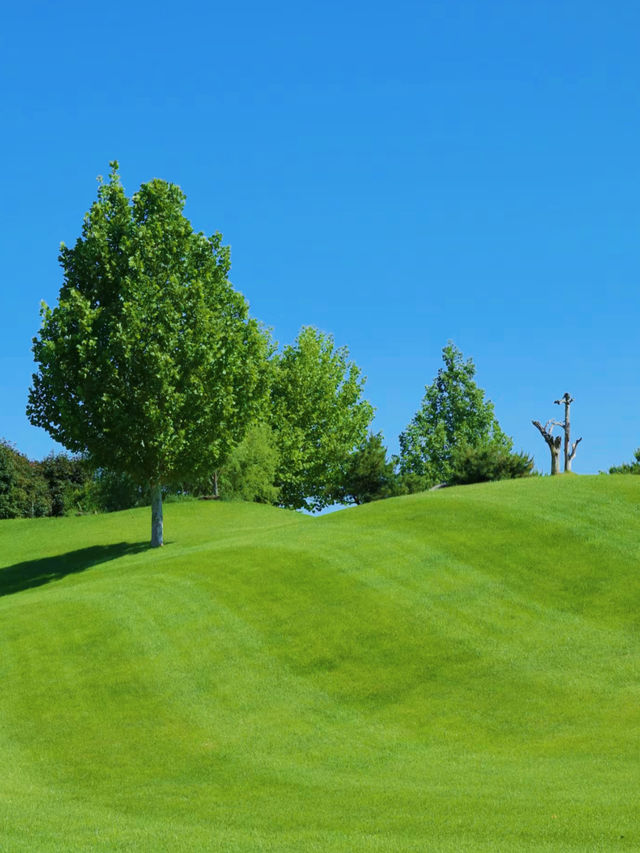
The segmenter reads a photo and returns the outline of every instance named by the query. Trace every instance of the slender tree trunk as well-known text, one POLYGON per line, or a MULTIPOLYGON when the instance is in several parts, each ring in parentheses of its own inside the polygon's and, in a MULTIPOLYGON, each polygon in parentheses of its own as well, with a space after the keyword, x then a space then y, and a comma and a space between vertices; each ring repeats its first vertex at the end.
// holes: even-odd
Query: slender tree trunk
POLYGON ((151 488, 152 514, 151 539, 151 547, 159 547, 163 545, 163 517, 162 494, 162 487, 158 484, 154 484, 151 488))
POLYGON ((564 442, 564 471, 566 472, 571 471, 571 463, 572 459, 571 454, 570 431, 570 399, 568 393, 564 395, 565 411, 564 431, 565 435, 564 442))
POLYGON ((213 474, 213 496, 217 498, 219 497, 218 484, 218 471, 216 470, 213 474))
POLYGON ((566 391, 561 399, 553 402, 559 405, 564 404, 565 414, 564 424, 556 424, 564 428, 564 472, 571 472, 571 463, 575 456, 578 445, 582 439, 581 437, 572 444, 570 434, 570 404, 574 401, 566 391))

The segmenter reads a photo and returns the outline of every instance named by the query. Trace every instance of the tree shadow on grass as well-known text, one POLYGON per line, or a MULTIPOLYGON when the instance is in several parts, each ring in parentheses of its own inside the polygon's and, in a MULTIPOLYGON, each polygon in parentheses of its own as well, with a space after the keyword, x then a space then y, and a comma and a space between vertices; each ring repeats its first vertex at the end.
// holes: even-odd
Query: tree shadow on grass
POLYGON ((132 543, 122 542, 114 544, 88 547, 63 554, 19 563, 0 569, 0 597, 13 594, 24 590, 46 584, 51 581, 58 580, 70 574, 79 573, 95 566, 124 556, 143 552, 151 546, 147 543, 132 543))

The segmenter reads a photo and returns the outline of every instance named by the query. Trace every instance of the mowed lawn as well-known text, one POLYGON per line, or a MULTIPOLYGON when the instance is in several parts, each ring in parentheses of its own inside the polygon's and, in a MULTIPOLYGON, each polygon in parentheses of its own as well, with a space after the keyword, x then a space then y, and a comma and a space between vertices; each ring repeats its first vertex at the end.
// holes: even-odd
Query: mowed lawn
POLYGON ((595 851, 640 850, 640 476, 568 476, 463 487, 385 501, 317 518, 257 505, 198 502, 165 506, 165 548, 148 550, 149 509, 93 517, 0 521, 0 851, 167 851, 595 851))

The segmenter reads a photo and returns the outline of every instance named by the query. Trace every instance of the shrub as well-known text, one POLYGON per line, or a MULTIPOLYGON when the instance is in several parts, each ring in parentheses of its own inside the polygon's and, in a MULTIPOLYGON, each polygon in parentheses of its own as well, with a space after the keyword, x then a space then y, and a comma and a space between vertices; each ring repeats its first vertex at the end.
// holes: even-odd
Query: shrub
POLYGON ((80 456, 71 456, 65 453, 51 453, 37 465, 47 485, 50 497, 51 507, 50 515, 61 516, 74 512, 86 512, 94 509, 94 501, 91 493, 92 472, 87 460, 80 456))
POLYGON ((126 474, 113 472, 107 469, 100 468, 95 471, 91 488, 91 499, 97 511, 112 512, 150 504, 150 487, 144 488, 136 483, 133 478, 126 474))
POLYGON ((459 485, 525 477, 532 475, 534 462, 532 457, 528 456, 524 453, 512 453, 502 445, 486 443, 473 446, 463 442, 455 448, 452 457, 452 472, 448 482, 449 485, 459 485))
POLYGON ((619 466, 614 466, 609 469, 609 474, 640 474, 640 448, 634 452, 634 461, 630 463, 625 463, 619 466))
POLYGON ((8 442, 0 439, 0 518, 39 517, 50 514, 51 504, 48 487, 37 463, 31 462, 8 442))

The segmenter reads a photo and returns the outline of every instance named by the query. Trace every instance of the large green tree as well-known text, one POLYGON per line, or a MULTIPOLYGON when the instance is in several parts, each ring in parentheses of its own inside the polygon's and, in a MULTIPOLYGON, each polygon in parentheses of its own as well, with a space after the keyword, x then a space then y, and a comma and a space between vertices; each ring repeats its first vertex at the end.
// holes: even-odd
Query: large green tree
POLYGON ((299 509, 318 510, 341 499, 344 466, 349 456, 365 439, 368 427, 373 417, 373 408, 363 397, 364 380, 358 367, 350 359, 346 347, 335 347, 333 338, 312 327, 303 327, 294 344, 285 347, 272 365, 270 420, 279 454, 279 461, 275 479, 281 505, 299 509))
POLYGON ((462 354, 450 341, 442 350, 444 366, 440 369, 432 384, 426 387, 421 407, 400 437, 400 473, 421 476, 425 487, 449 481, 452 471, 452 456, 456 446, 463 445, 470 447, 488 445, 510 451, 512 446, 512 440, 503 433, 494 414, 493 404, 484 398, 484 391, 477 386, 474 380, 476 369, 472 359, 465 360, 462 354))
POLYGON ((55 308, 42 308, 42 326, 33 346, 37 366, 27 410, 31 423, 43 427, 71 452, 87 452, 96 466, 125 474, 152 490, 152 546, 162 545, 162 487, 173 482, 204 476, 219 464, 239 440, 259 407, 266 388, 265 365, 269 341, 255 320, 249 318, 247 302, 229 283, 230 255, 217 233, 210 237, 195 232, 183 213, 185 197, 179 187, 154 178, 129 199, 124 193, 114 161, 108 181, 99 183, 98 196, 85 218, 81 236, 72 248, 61 245, 60 259, 65 278, 55 308))

